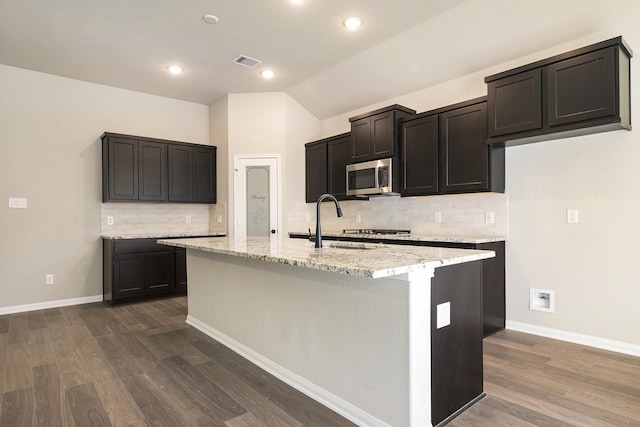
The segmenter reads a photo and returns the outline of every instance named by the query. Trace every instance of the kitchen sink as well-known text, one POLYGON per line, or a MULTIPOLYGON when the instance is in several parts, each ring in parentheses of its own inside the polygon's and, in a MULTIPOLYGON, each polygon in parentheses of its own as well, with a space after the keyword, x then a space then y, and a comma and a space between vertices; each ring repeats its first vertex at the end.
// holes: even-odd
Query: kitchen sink
MULTIPOLYGON (((334 241, 326 241, 322 243, 322 248, 348 249, 365 250, 384 248, 389 246, 381 243, 370 243, 356 242, 334 241)), ((311 242, 306 245, 309 246, 314 246, 314 242, 311 242)))

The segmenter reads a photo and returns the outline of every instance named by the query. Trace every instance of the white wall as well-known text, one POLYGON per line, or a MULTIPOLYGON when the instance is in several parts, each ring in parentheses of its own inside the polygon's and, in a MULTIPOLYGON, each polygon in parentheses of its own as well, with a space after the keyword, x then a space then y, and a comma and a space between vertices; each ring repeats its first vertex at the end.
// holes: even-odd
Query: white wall
MULTIPOLYGON (((279 154, 281 158, 281 176, 282 224, 281 235, 286 236, 288 232, 288 201, 300 198, 304 201, 304 143, 317 137, 319 133, 319 121, 286 94, 273 92, 266 93, 228 94, 227 110, 218 112, 222 115, 226 114, 228 119, 228 149, 226 162, 229 172, 233 171, 234 156, 245 154, 279 154)), ((234 219, 234 194, 232 174, 228 174, 227 187, 228 197, 226 201, 230 219, 234 219)), ((233 235, 233 225, 229 220, 228 234, 233 235)))
POLYGON ((20 305, 100 295, 102 291, 101 209, 101 134, 106 131, 207 144, 209 131, 207 106, 133 92, 0 65, 0 193, 0 309, 20 305), (28 209, 8 209, 8 197, 28 197, 28 209), (55 274, 55 284, 48 286, 44 284, 46 274, 55 274))
MULTIPOLYGON (((629 344, 637 350, 640 343, 640 311, 636 307, 640 297, 640 264, 634 258, 639 251, 640 219, 640 201, 637 186, 640 181, 640 145, 635 131, 619 131, 510 148, 506 150, 506 188, 509 201, 509 239, 507 243, 507 322, 532 329, 546 328, 557 335, 574 336, 584 341, 612 341, 616 349, 629 344), (555 290, 555 314, 529 311, 529 287, 555 290), (580 224, 566 224, 566 208, 578 208, 580 215, 580 224)), ((611 27, 585 37, 416 92, 391 99, 322 121, 322 137, 349 131, 348 117, 377 108, 396 103, 422 111, 485 95, 484 77, 557 54, 621 35, 632 48, 640 49, 639 5, 634 2, 627 12, 627 17, 611 27)), ((632 59, 632 123, 640 123, 639 107, 640 67, 637 59, 632 59)), ((531 19, 545 20, 542 10, 539 15, 532 15, 531 19)), ((487 29, 500 23, 486 22, 487 29)))

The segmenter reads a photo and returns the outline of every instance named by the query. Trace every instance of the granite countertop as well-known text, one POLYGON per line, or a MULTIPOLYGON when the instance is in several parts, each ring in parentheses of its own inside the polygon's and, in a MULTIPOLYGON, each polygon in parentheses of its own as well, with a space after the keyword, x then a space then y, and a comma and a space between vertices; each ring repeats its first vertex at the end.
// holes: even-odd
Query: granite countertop
POLYGON ((144 233, 146 234, 126 235, 102 235, 101 238, 110 240, 129 239, 134 239, 155 238, 159 239, 170 238, 192 238, 215 237, 220 237, 225 236, 225 233, 144 233))
POLYGON ((433 247, 391 245, 347 242, 323 242, 326 244, 339 246, 319 249, 314 248, 312 243, 302 239, 271 237, 251 237, 244 239, 236 239, 228 237, 212 238, 158 240, 161 244, 277 263, 360 276, 375 278, 388 277, 423 270, 495 257, 494 251, 487 251, 433 247), (347 246, 360 246, 358 250, 347 246))
MULTIPOLYGON (((352 238, 376 240, 376 239, 404 241, 429 242, 463 243, 472 244, 478 244, 504 241, 508 240, 503 236, 477 236, 455 235, 427 235, 411 233, 412 234, 360 234, 333 232, 328 232, 322 231, 322 237, 343 238, 352 238)), ((290 232, 289 236, 310 236, 308 232, 290 232)))

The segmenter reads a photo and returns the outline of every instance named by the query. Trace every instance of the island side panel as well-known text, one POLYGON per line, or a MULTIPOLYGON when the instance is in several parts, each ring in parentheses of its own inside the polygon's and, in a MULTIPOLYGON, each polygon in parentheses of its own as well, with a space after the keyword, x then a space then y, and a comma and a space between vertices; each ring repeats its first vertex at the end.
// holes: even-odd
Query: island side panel
POLYGON ((432 396, 432 425, 437 425, 451 416, 466 405, 483 396, 483 352, 482 348, 483 330, 482 289, 482 261, 476 261, 436 269, 431 288, 431 330, 432 374, 431 378, 432 396), (448 325, 441 324, 438 329, 438 307, 442 304, 449 304, 450 320, 448 325))
MULTIPOLYGON (((315 270, 188 249, 189 301, 189 321, 251 360, 273 372, 282 366, 284 376, 289 376, 313 393, 321 402, 324 393, 328 393, 329 403, 344 401, 344 408, 362 412, 359 418, 367 421, 367 425, 410 425, 409 404, 409 282, 387 278, 373 279, 315 270)), ((424 345, 429 346, 427 328, 424 345)))

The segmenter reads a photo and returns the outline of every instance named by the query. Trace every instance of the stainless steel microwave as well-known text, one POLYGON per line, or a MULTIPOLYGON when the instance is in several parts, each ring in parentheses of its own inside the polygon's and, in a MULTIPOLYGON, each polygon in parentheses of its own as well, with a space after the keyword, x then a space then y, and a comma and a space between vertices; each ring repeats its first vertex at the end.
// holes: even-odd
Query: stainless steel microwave
POLYGON ((346 175, 347 187, 346 194, 349 196, 362 195, 388 195, 397 194, 393 192, 393 162, 392 158, 383 159, 352 164, 346 166, 346 175))

